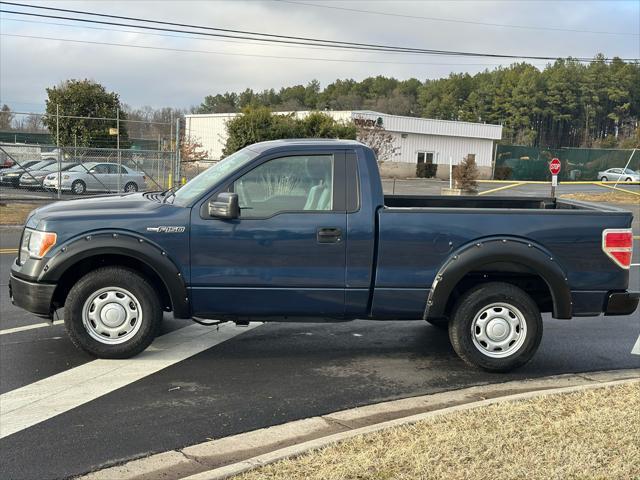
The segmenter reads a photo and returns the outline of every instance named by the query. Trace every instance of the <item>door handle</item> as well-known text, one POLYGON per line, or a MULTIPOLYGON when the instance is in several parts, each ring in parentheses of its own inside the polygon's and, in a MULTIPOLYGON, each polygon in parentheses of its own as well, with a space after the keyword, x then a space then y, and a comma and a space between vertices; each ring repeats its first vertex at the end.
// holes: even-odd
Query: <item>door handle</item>
POLYGON ((340 228, 328 227, 324 227, 317 230, 317 239, 318 243, 339 243, 342 239, 342 231, 340 228))

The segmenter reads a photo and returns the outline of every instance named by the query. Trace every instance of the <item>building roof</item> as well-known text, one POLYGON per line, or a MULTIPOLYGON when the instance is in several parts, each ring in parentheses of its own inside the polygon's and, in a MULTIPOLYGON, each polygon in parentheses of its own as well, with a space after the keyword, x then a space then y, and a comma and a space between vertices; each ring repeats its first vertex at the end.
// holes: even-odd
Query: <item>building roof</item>
POLYGON ((442 120, 414 117, 391 115, 373 111, 361 110, 353 112, 353 119, 361 118, 377 120, 378 117, 382 118, 382 125, 386 130, 396 132, 459 137, 476 138, 499 140, 502 138, 502 125, 456 121, 442 120))
MULTIPOLYGON (((354 120, 360 119, 375 120, 382 119, 382 126, 385 130, 393 132, 444 136, 500 140, 502 136, 502 125, 433 119, 393 115, 367 110, 360 110, 348 111, 341 110, 337 111, 320 111, 338 120, 350 118, 354 120)), ((228 119, 240 115, 240 113, 219 113, 215 114, 198 114, 186 115, 187 118, 215 118, 228 119)), ((273 112, 284 115, 293 114, 302 119, 311 113, 311 111, 289 111, 285 112, 273 112)))

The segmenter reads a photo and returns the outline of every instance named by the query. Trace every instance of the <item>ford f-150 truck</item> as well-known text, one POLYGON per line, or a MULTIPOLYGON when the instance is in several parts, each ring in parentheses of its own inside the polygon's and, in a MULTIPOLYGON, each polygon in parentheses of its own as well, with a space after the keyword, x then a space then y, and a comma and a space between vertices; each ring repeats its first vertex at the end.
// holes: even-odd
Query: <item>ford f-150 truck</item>
POLYGON ((126 358, 143 351, 155 337, 164 312, 202 322, 231 321, 241 324, 253 321, 425 320, 448 330, 453 348, 466 363, 491 371, 506 371, 524 364, 534 355, 542 336, 542 311, 558 319, 599 315, 626 315, 635 311, 640 294, 627 291, 633 243, 631 213, 615 208, 553 198, 461 196, 457 197, 384 195, 374 152, 359 142, 336 140, 283 140, 255 144, 232 154, 175 191, 137 193, 97 197, 54 203, 37 209, 27 218, 18 257, 11 268, 10 287, 13 303, 31 312, 50 318, 62 306, 67 333, 78 347, 100 358, 126 358))

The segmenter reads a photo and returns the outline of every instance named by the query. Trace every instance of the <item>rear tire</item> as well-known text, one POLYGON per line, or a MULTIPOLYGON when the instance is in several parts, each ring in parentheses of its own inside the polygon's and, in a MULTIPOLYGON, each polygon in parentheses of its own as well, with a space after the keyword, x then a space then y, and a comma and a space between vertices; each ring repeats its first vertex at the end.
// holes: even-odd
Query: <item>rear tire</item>
POLYGON ((81 180, 75 180, 71 186, 71 190, 73 194, 77 195, 81 195, 85 193, 86 191, 86 184, 81 180))
POLYGON ((449 336, 454 350, 467 364, 492 372, 506 372, 522 366, 530 360, 538 349, 542 336, 543 328, 541 315, 537 305, 530 296, 516 286, 506 283, 495 282, 481 285, 471 289, 459 298, 454 307, 449 326, 449 336))
POLYGON ((100 358, 118 359, 129 358, 143 351, 156 337, 163 314, 161 303, 156 292, 149 282, 135 271, 122 267, 105 267, 92 271, 83 277, 73 286, 66 299, 64 317, 65 326, 72 341, 80 349, 100 358))
POLYGON ((130 193, 137 192, 138 190, 138 185, 134 182, 130 182, 125 185, 124 190, 125 192, 130 193))
POLYGON ((631 182, 632 180, 632 178, 628 177, 624 180, 627 182, 631 182))

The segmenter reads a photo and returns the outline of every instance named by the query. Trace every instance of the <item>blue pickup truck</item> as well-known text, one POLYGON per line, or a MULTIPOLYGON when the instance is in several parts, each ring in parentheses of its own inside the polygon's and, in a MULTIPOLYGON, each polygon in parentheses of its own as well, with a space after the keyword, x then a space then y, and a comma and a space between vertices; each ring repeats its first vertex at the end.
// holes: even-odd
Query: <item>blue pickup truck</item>
POLYGON ((176 191, 123 194, 55 203, 36 209, 27 219, 18 257, 11 268, 10 287, 13 303, 29 311, 50 318, 57 309, 64 307, 64 321, 70 337, 79 348, 102 358, 126 358, 141 352, 153 341, 165 312, 204 323, 266 321, 424 320, 448 331, 454 350, 468 364, 490 371, 507 371, 527 363, 539 346, 543 328, 541 312, 550 312, 554 318, 630 314, 636 310, 640 294, 627 291, 632 251, 631 213, 620 209, 552 198, 403 196, 383 194, 374 151, 358 142, 335 140, 284 140, 254 144, 229 156, 176 191))

